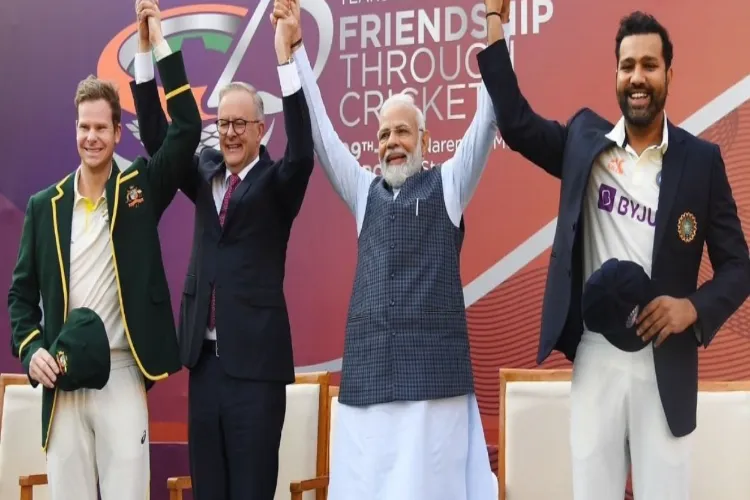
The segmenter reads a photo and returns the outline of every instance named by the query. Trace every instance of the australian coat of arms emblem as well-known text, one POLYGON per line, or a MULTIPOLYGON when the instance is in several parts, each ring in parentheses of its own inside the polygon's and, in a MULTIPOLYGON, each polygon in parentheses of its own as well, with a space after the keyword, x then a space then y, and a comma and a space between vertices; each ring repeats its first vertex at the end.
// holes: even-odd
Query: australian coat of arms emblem
POLYGON ((143 203, 144 199, 143 200, 142 190, 136 186, 130 186, 127 190, 126 198, 128 207, 132 208, 137 206, 143 203))
POLYGON ((67 357, 64 351, 58 351, 56 357, 57 363, 60 369, 63 374, 66 374, 68 370, 68 364, 67 357))

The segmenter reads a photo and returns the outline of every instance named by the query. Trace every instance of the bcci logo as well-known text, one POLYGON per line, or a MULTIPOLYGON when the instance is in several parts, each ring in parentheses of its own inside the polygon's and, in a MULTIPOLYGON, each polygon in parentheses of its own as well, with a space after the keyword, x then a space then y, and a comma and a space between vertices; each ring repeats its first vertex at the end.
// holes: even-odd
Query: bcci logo
MULTIPOLYGON (((254 63, 248 55, 263 50, 273 50, 273 40, 256 42, 252 51, 250 47, 254 36, 262 22, 267 22, 272 0, 260 0, 252 12, 246 7, 218 4, 201 4, 187 5, 163 11, 162 16, 163 33, 172 50, 179 50, 187 39, 199 39, 205 51, 211 53, 220 61, 218 71, 215 64, 207 63, 190 74, 193 93, 199 106, 204 127, 199 148, 208 147, 219 148, 219 138, 214 122, 221 88, 233 80, 242 64, 250 65, 254 63)), ((133 65, 138 45, 137 25, 133 23, 119 33, 110 41, 102 52, 98 62, 97 73, 100 78, 112 81, 118 85, 123 112, 135 116, 135 107, 129 84, 134 75, 133 65)), ((325 0, 301 0, 300 9, 309 13, 317 25, 318 49, 313 69, 315 76, 319 77, 324 68, 331 51, 333 34, 333 16, 325 0)), ((274 130, 275 120, 274 115, 282 111, 282 98, 260 88, 250 77, 248 82, 256 86, 264 104, 265 116, 272 117, 262 144, 267 144, 274 130)), ((124 126, 140 141, 137 119, 129 121, 123 117, 124 126)), ((257 66, 250 72, 259 76, 268 72, 257 66)), ((186 65, 191 66, 190 56, 186 56, 186 65)), ((164 92, 160 86, 159 91, 164 103, 164 92)))
POLYGON ((637 305, 636 305, 629 315, 626 321, 626 328, 632 328, 635 324, 639 314, 640 310, 639 306, 637 305))

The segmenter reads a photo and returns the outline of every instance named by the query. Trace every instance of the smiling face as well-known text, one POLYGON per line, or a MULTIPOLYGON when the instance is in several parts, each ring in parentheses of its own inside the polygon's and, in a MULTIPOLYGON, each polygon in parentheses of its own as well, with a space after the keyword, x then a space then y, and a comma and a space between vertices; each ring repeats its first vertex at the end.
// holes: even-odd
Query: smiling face
POLYGON ((253 88, 247 84, 233 83, 221 93, 219 102, 217 126, 220 136, 220 145, 227 168, 232 172, 237 173, 247 166, 259 155, 261 143, 265 132, 265 126, 263 120, 263 103, 253 88))
POLYGON ((384 103, 380 115, 380 124, 378 134, 380 167, 384 178, 388 184, 395 188, 399 188, 408 178, 421 170, 424 156, 427 150, 428 140, 428 133, 424 128, 418 110, 409 99, 398 96, 392 101, 384 103))
POLYGON ((620 46, 620 56, 617 72, 616 92, 619 106, 626 120, 630 125, 641 128, 649 126, 664 111, 672 70, 667 68, 663 55, 661 37, 656 33, 627 36, 623 39, 620 46))
POLYGON ((82 166, 89 169, 96 170, 107 168, 111 165, 115 147, 121 139, 121 109, 116 89, 109 83, 90 77, 80 82, 76 93, 75 102, 77 108, 76 135, 77 147, 82 166))
POLYGON ((660 126, 672 76, 673 45, 668 32, 655 17, 645 12, 635 11, 622 18, 615 39, 615 54, 617 62, 616 83, 616 96, 623 116, 628 126, 635 129, 647 129, 660 126))

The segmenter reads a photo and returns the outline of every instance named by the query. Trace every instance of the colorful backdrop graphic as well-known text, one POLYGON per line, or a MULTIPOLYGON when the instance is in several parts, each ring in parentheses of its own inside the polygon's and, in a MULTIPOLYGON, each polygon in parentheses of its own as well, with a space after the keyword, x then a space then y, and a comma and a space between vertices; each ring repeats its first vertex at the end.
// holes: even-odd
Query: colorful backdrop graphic
MULTIPOLYGON (((436 0, 414 1, 302 0, 304 39, 334 126, 365 166, 377 164, 374 144, 377 106, 387 94, 409 88, 424 108, 433 143, 428 159, 438 163, 449 157, 474 113, 478 78, 476 54, 485 40, 482 1, 436 0)), ((29 196, 76 168, 73 95, 77 81, 92 73, 118 82, 123 102, 125 132, 117 153, 121 166, 142 153, 129 87, 135 43, 133 2, 109 2, 105 11, 100 2, 50 3, 32 10, 21 0, 4 0, 0 5, 0 63, 5 69, 0 97, 3 120, 2 144, 6 159, 0 179, 0 288, 7 290, 16 256, 24 209, 29 196)), ((479 399, 489 441, 497 441, 497 371, 499 367, 534 367, 543 290, 558 201, 558 182, 498 142, 466 216, 467 236, 461 260, 479 399)), ((750 4, 745 0, 724 0, 718 9, 698 0, 677 2, 629 1, 626 9, 648 9, 668 26, 675 42, 675 76, 668 101, 669 119, 721 145, 745 228, 750 216, 750 54, 738 41, 747 39, 746 20, 750 18, 750 4)), ((618 20, 626 11, 623 3, 588 0, 516 0, 513 5, 511 48, 521 86, 532 106, 547 117, 564 121, 581 106, 589 106, 614 122, 619 115, 614 95, 614 36, 618 20)), ((317 168, 290 242, 286 286, 298 370, 338 369, 356 258, 356 232, 353 218, 317 168)), ((216 146, 216 135, 210 124, 216 110, 215 91, 220 82, 241 78, 262 89, 268 113, 268 145, 274 158, 283 154, 284 140, 268 0, 205 4, 188 0, 162 0, 165 31, 172 46, 183 50, 188 71, 205 120, 204 145, 216 146)), ((750 309, 746 306, 728 322, 711 347, 700 355, 702 378, 734 379, 750 377, 750 309)), ((193 208, 181 194, 165 214, 160 230, 174 309, 178 308, 190 250, 193 208)), ((158 384, 149 394, 153 441, 183 441, 186 436, 186 373, 158 384)), ((10 356, 8 311, 0 310, 0 372, 19 372, 20 364, 10 356)), ((566 366, 566 362, 556 355, 544 367, 566 366)), ((700 278, 708 279, 712 272, 706 258, 700 278)))

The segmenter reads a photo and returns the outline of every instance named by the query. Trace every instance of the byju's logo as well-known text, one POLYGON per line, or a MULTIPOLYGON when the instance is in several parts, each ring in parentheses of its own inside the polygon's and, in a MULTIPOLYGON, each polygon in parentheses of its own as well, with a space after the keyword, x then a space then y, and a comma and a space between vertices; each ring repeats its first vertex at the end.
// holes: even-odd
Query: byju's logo
POLYGON ((655 227, 657 211, 623 195, 618 196, 616 188, 602 183, 599 189, 598 208, 609 213, 616 213, 621 216, 628 216, 634 220, 647 223, 650 226, 655 227))
POLYGON ((615 202, 617 190, 613 187, 609 186, 605 184, 601 184, 599 191, 599 197, 598 208, 608 212, 612 212, 615 205, 615 202))

